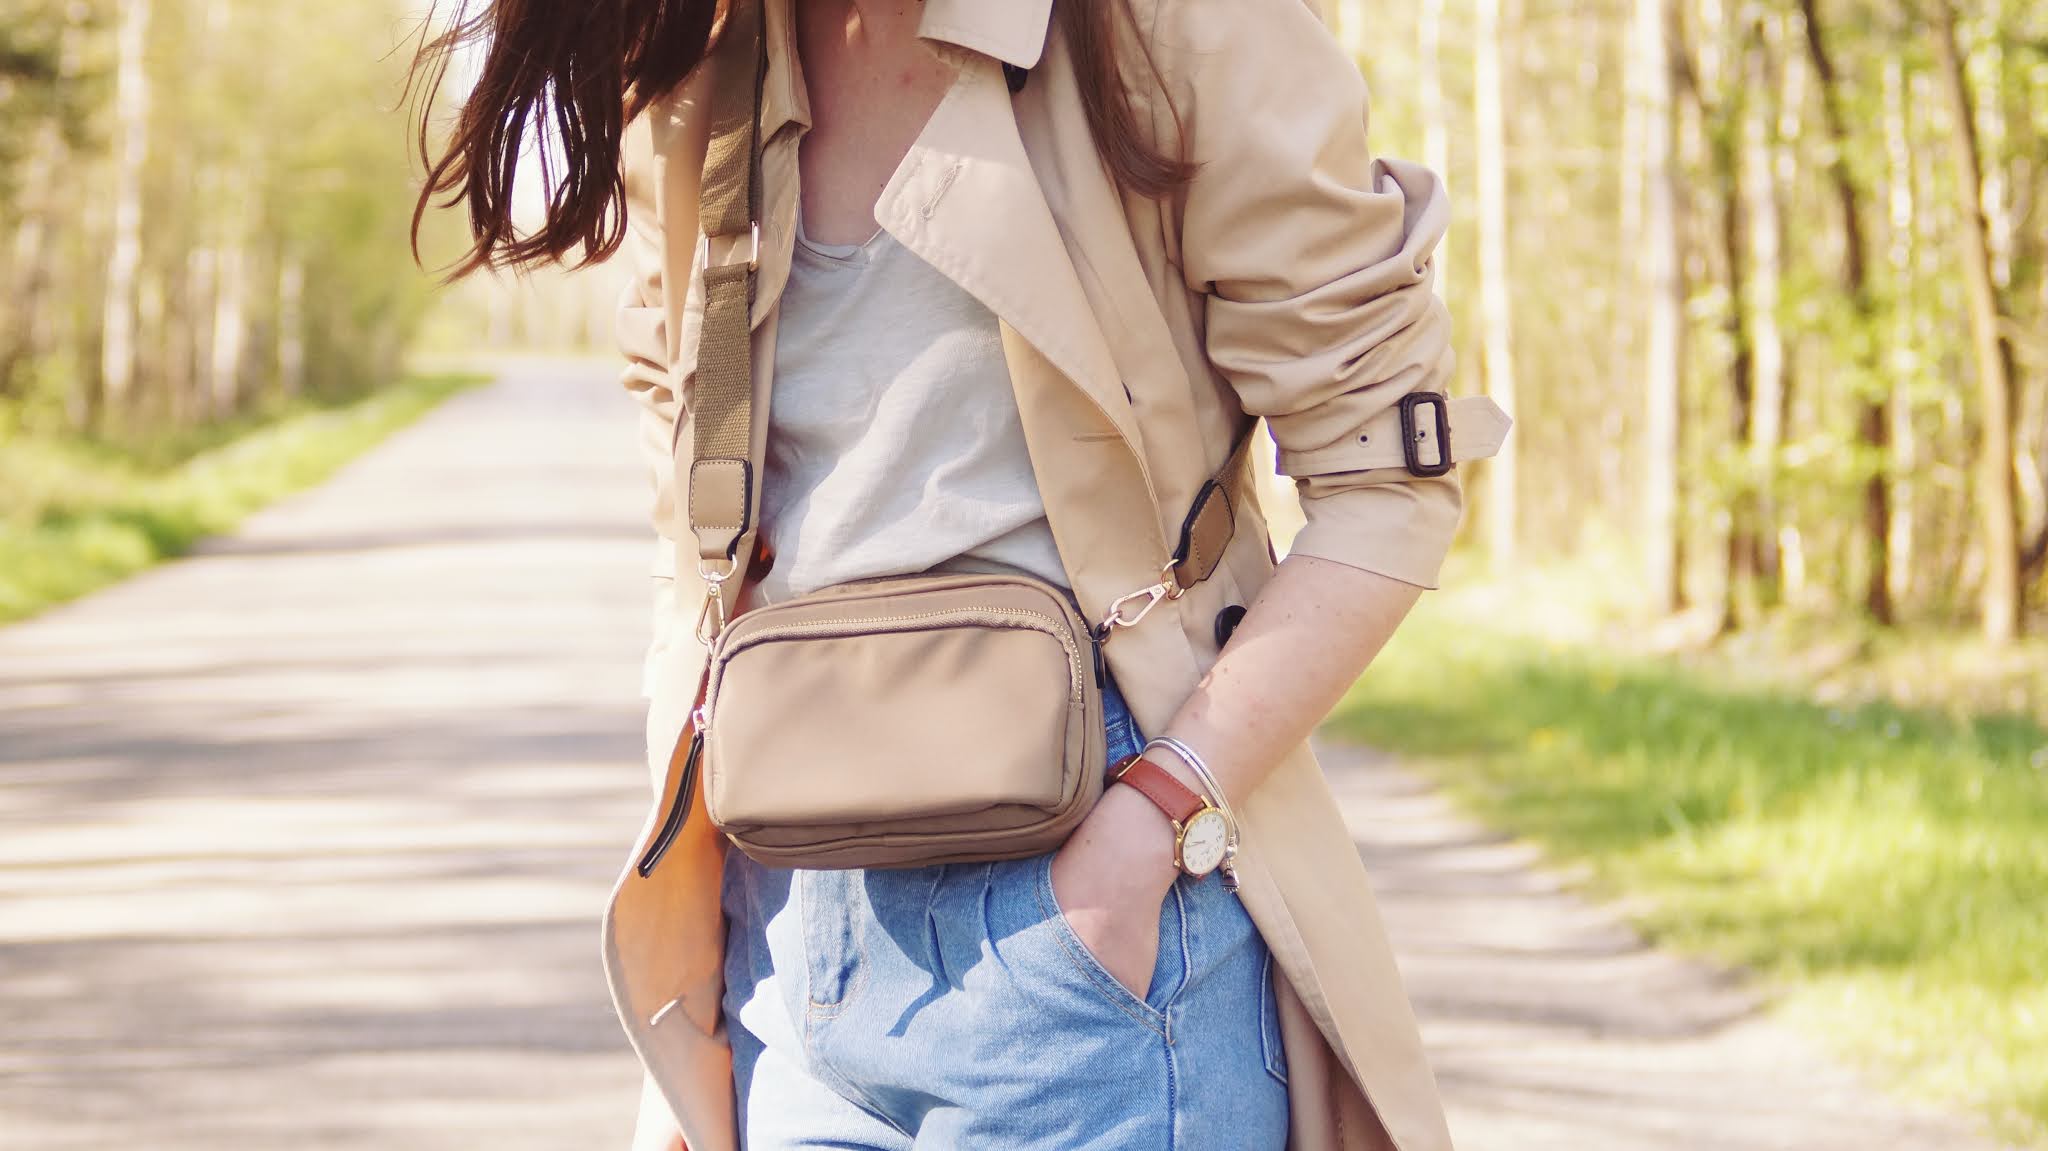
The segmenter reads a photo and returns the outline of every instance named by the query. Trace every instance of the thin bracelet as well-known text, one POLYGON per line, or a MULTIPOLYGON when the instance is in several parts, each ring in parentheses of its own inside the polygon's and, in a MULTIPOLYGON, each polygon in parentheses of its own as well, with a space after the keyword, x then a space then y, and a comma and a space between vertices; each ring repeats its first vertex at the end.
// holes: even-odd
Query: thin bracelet
POLYGON ((1223 791, 1204 759, 1184 742, 1175 737, 1162 735, 1150 739, 1142 750, 1149 751, 1154 745, 1163 746, 1174 752, 1198 777, 1209 794, 1210 801, 1225 817, 1228 829, 1224 859, 1219 866, 1226 890, 1234 892, 1238 890, 1238 880, 1234 864, 1239 842, 1238 821, 1223 791))

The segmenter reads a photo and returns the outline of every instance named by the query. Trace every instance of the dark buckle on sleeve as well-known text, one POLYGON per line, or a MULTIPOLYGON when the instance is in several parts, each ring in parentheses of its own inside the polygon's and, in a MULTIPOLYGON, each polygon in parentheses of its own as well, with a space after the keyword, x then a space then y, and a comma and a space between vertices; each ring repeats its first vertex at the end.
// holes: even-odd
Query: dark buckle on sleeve
POLYGON ((1435 477, 1449 473, 1454 466, 1451 451, 1447 398, 1440 392, 1419 391, 1403 395, 1398 402, 1399 419, 1406 470, 1419 477, 1435 477), (1427 404, 1433 408, 1437 450, 1435 462, 1427 462, 1421 457, 1420 444, 1429 437, 1427 430, 1418 431, 1414 409, 1427 404))

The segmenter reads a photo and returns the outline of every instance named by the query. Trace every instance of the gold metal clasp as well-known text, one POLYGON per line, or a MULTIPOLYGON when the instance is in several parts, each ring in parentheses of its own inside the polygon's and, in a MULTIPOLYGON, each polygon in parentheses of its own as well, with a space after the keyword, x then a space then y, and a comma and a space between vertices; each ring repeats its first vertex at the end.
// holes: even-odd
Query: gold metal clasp
POLYGON ((1160 581, 1119 597, 1111 603, 1108 612, 1095 628, 1094 637, 1099 642, 1106 640, 1115 628, 1136 626, 1160 601, 1179 599, 1185 590, 1172 577, 1174 562, 1170 560, 1162 567, 1160 581), (1133 609, 1128 606, 1135 602, 1137 606, 1133 609))

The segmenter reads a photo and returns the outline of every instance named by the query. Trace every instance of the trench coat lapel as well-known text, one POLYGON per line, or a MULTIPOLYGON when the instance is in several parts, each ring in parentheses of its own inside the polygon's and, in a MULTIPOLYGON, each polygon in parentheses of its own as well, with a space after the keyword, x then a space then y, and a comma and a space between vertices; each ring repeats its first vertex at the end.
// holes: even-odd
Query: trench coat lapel
POLYGON ((904 244, 983 302, 1085 393, 1120 437, 1141 450, 1140 432, 1130 400, 1123 390, 1108 343, 1099 328, 1018 133, 1007 87, 995 61, 961 52, 963 72, 879 198, 876 220, 904 244))
POLYGON ((1042 497, 1077 597, 1090 616, 1099 615, 1114 598, 1154 581, 1169 549, 1149 474, 1135 409, 1021 139, 1006 82, 995 59, 959 51, 961 74, 882 193, 876 208, 876 221, 899 241, 985 304, 1002 322, 1011 378, 1042 497))

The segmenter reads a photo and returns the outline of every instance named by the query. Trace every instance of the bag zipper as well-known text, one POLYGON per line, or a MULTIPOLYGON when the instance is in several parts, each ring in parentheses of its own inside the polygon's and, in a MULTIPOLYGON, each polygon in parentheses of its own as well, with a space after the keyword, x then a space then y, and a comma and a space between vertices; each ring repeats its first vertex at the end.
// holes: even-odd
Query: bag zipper
MULTIPOLYGON (((692 806, 704 742, 704 729, 699 721, 694 727, 676 797, 663 823, 636 866, 637 873, 644 878, 649 876, 676 838, 692 806)), ((695 714, 701 718, 703 711, 700 707, 695 714)))
MULTIPOLYGON (((1043 625, 1032 629, 1042 631, 1060 643, 1067 657, 1070 683, 1069 700, 1082 698, 1081 661, 1077 645, 1058 620, 1048 614, 1021 608, 988 607, 947 609, 849 622, 841 620, 825 620, 766 627, 740 637, 731 650, 715 653, 715 659, 729 659, 748 646, 777 639, 804 636, 858 635, 867 633, 882 625, 948 620, 971 623, 994 615, 1033 620, 1043 625)), ((708 728, 716 693, 707 693, 704 703, 698 710, 700 734, 708 728)), ((1100 665, 1100 651, 1097 643, 1096 662, 1100 665)))

